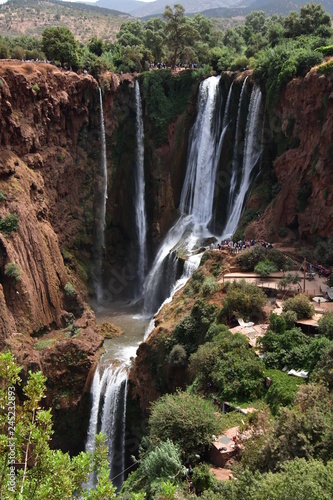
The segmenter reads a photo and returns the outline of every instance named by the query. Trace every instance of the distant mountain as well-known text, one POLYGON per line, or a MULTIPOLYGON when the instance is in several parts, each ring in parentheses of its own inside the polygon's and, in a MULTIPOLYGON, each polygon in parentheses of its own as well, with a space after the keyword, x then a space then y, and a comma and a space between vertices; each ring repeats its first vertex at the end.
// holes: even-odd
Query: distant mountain
POLYGON ((126 12, 135 17, 142 17, 160 14, 164 12, 166 5, 169 5, 173 7, 174 4, 179 3, 184 7, 186 13, 194 13, 213 8, 229 7, 237 3, 237 0, 174 0, 170 1, 166 0, 156 0, 152 2, 145 2, 133 0, 98 0, 95 5, 101 7, 119 10, 126 12))
POLYGON ((0 5, 0 34, 6 36, 12 37, 21 35, 34 36, 40 36, 44 29, 51 26, 64 26, 70 29, 76 38, 80 41, 86 43, 91 38, 95 36, 107 41, 114 41, 121 25, 126 19, 131 19, 128 14, 114 10, 99 8, 94 5, 74 2, 65 2, 58 0, 9 0, 8 2, 0 5))
MULTIPOLYGON (((268 15, 278 14, 283 15, 287 15, 292 11, 299 11, 301 7, 312 2, 309 0, 242 0, 235 3, 234 4, 233 8, 227 9, 216 8, 203 11, 202 13, 208 17, 233 17, 239 15, 246 15, 255 10, 262 10, 268 15)), ((321 4, 323 7, 329 14, 333 15, 333 0, 315 0, 313 3, 321 4)))
POLYGON ((146 5, 146 3, 138 0, 98 0, 94 5, 97 7, 109 9, 124 12, 129 14, 134 11, 138 9, 142 6, 146 5))

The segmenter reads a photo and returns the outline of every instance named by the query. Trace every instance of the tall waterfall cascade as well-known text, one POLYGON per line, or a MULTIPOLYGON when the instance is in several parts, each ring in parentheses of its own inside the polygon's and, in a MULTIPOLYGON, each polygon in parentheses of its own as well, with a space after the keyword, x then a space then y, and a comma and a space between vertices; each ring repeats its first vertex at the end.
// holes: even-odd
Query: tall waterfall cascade
POLYGON ((169 231, 159 249, 144 285, 144 312, 149 315, 155 312, 167 297, 171 294, 178 277, 179 254, 189 256, 200 247, 200 242, 212 235, 207 228, 213 214, 213 203, 217 166, 219 161, 221 130, 222 125, 220 109, 217 105, 219 94, 219 85, 220 77, 213 76, 200 83, 197 107, 197 116, 190 133, 188 157, 185 177, 180 200, 180 217, 169 231))
POLYGON ((139 250, 138 259, 138 286, 139 292, 142 292, 143 284, 147 268, 147 244, 146 240, 147 228, 147 223, 145 203, 145 188, 144 165, 144 131, 142 113, 142 107, 140 91, 140 87, 138 82, 136 79, 135 84, 136 117, 137 156, 136 154, 136 175, 135 179, 136 189, 135 203, 136 213, 136 221, 138 240, 138 246, 139 250))
POLYGON ((245 204, 251 183, 251 175, 257 163, 262 152, 261 140, 260 113, 260 108, 262 96, 259 86, 255 86, 252 91, 248 113, 247 123, 245 132, 244 151, 242 169, 242 174, 239 187, 237 191, 234 195, 234 199, 224 232, 224 237, 230 237, 236 230, 245 204))
POLYGON ((101 185, 99 189, 100 193, 100 204, 98 217, 96 225, 96 237, 97 249, 96 253, 95 286, 95 291, 97 303, 101 302, 103 292, 102 281, 102 269, 103 253, 105 249, 105 239, 106 217, 106 205, 108 196, 107 173, 107 165, 106 146, 105 129, 102 93, 100 86, 99 89, 100 119, 101 151, 101 185))
POLYGON ((172 292, 177 281, 183 277, 179 264, 180 260, 194 254, 207 238, 214 236, 218 238, 231 235, 237 228, 252 181, 252 174, 261 153, 258 140, 261 94, 259 87, 255 86, 252 91, 247 117, 244 146, 239 140, 241 118, 248 78, 243 82, 239 98, 235 132, 233 144, 234 148, 229 190, 229 205, 223 235, 212 234, 209 228, 211 222, 215 220, 214 205, 214 195, 216 197, 217 173, 223 158, 221 157, 226 133, 232 119, 231 112, 231 101, 235 86, 233 81, 229 89, 223 115, 220 82, 220 77, 210 77, 200 83, 198 96, 196 120, 190 132, 186 171, 179 207, 181 216, 167 234, 158 251, 144 284, 144 312, 148 315, 154 313, 172 292), (239 151, 244 147, 243 162, 239 166, 239 151))
POLYGON ((238 162, 239 150, 239 137, 240 121, 242 105, 248 77, 247 76, 244 80, 241 90, 238 106, 236 125, 234 146, 233 150, 233 154, 231 172, 231 177, 229 191, 229 195, 227 213, 227 221, 233 208, 233 207, 237 185, 237 181, 239 174, 238 162))
MULTIPOLYGON (((123 365, 111 365, 105 368, 101 375, 99 366, 95 372, 91 389, 92 402, 92 406, 85 450, 90 452, 94 452, 95 446, 95 437, 97 433, 102 432, 106 435, 106 444, 108 448, 108 458, 110 465, 110 478, 115 486, 120 488, 124 479, 125 459, 125 431, 126 409, 127 383, 127 367, 123 365)), ((96 478, 92 475, 89 482, 86 486, 92 488, 96 482, 96 478)))

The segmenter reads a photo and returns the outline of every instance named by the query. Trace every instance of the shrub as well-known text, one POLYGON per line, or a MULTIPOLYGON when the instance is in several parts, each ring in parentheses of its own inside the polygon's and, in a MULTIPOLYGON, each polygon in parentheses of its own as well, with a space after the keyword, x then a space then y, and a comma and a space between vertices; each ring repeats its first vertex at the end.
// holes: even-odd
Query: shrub
POLYGON ((293 404, 298 391, 300 385, 304 382, 301 378, 293 377, 279 370, 267 370, 266 375, 272 380, 272 384, 268 390, 265 397, 266 402, 269 404, 273 414, 276 415, 281 407, 291 407, 293 404))
POLYGON ((223 307, 220 314, 229 318, 232 316, 246 320, 250 320, 258 318, 262 314, 267 298, 263 291, 255 285, 243 281, 235 282, 227 284, 227 295, 223 302, 223 307))
POLYGON ((177 343, 183 346, 188 354, 194 352, 200 344, 204 343, 205 336, 211 323, 215 320, 218 309, 219 308, 215 305, 207 303, 202 300, 197 300, 192 309, 190 315, 186 316, 177 324, 173 333, 173 337, 177 343))
POLYGON ((265 259, 267 253, 265 248, 258 245, 251 249, 246 250, 238 255, 236 260, 242 271, 253 271, 255 267, 260 261, 265 259))
POLYGON ((255 267, 254 271, 262 277, 266 277, 270 275, 273 271, 274 272, 278 271, 278 269, 274 263, 270 260, 268 259, 263 260, 265 261, 260 261, 255 267))
POLYGON ((191 356, 190 361, 190 373, 197 379, 200 389, 205 389, 209 382, 219 392, 221 399, 232 400, 241 400, 260 397, 263 390, 263 363, 249 346, 248 341, 244 335, 238 333, 233 334, 229 331, 224 331, 220 330, 219 335, 214 335, 213 340, 199 347, 198 351, 191 356))
POLYGON ((297 319, 310 319, 314 315, 315 311, 313 306, 307 297, 300 294, 284 302, 283 309, 284 312, 289 311, 293 311, 297 314, 297 319))
POLYGON ((6 201, 6 197, 3 191, 1 189, 0 191, 0 202, 4 201, 5 199, 6 201))
POLYGON ((48 339, 46 340, 42 340, 35 343, 33 347, 35 348, 33 349, 40 351, 40 350, 44 350, 45 348, 50 347, 56 342, 56 339, 48 339))
POLYGON ((319 328, 319 332, 329 338, 333 339, 333 312, 327 312, 319 319, 318 324, 319 328))
POLYGON ((39 88, 38 84, 34 84, 32 88, 33 88, 33 89, 37 94, 40 90, 40 86, 39 88))
POLYGON ((322 64, 317 68, 318 73, 328 76, 333 73, 333 61, 329 61, 329 62, 322 64))
POLYGON ((72 298, 77 296, 76 292, 72 284, 68 282, 65 286, 64 289, 66 296, 72 298))
POLYGON ((178 344, 172 348, 172 349, 169 356, 169 363, 172 367, 185 366, 187 363, 187 354, 185 349, 182 345, 178 344))
POLYGON ((0 88, 3 88, 4 86, 3 80, 0 78, 0 88))
POLYGON ((202 451, 211 444, 211 436, 214 434, 218 435, 220 426, 219 420, 212 405, 199 396, 190 394, 186 392, 178 392, 174 394, 166 394, 156 401, 152 403, 149 421, 150 431, 150 436, 152 443, 158 443, 170 439, 183 450, 188 458, 202 451))
POLYGON ((5 275, 10 278, 12 278, 15 284, 19 282, 20 280, 20 275, 21 271, 19 266, 17 264, 13 263, 8 263, 5 267, 5 275))
POLYGON ((201 294, 205 296, 209 296, 218 291, 220 287, 219 283, 216 281, 214 277, 207 277, 202 284, 201 289, 201 294))
POLYGON ((322 53, 324 57, 333 56, 333 45, 329 45, 331 46, 325 46, 319 47, 315 50, 322 53))
POLYGON ((4 219, 0 218, 0 232, 4 233, 8 237, 13 231, 17 231, 18 227, 18 215, 16 214, 10 214, 4 219))

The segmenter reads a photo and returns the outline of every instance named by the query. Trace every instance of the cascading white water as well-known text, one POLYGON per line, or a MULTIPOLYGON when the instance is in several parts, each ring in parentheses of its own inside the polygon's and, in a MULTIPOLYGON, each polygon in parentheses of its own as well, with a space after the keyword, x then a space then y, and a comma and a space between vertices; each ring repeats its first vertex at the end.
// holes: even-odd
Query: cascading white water
POLYGON ((227 213, 227 221, 230 217, 231 213, 233 209, 236 193, 237 184, 237 180, 240 172, 239 171, 238 157, 239 155, 239 133, 241 113, 242 105, 248 77, 246 77, 243 83, 239 99, 236 124, 235 138, 231 170, 231 177, 229 189, 229 195, 227 213))
POLYGON ((190 134, 189 148, 186 173, 180 200, 180 208, 181 216, 167 234, 156 256, 150 271, 145 281, 144 288, 144 313, 149 314, 154 313, 165 299, 172 291, 173 286, 177 278, 177 263, 179 255, 188 256, 200 243, 206 237, 212 236, 207 227, 212 217, 216 173, 219 160, 221 136, 221 128, 220 109, 217 109, 217 98, 219 91, 219 83, 220 77, 211 77, 200 83, 196 119, 190 134), (166 262, 170 262, 171 266, 166 269, 166 262))
POLYGON ((138 82, 136 79, 135 84, 136 116, 137 155, 136 168, 136 179, 135 177, 136 187, 135 205, 136 213, 136 224, 137 228, 139 249, 138 262, 138 286, 139 292, 142 292, 143 284, 147 268, 147 245, 146 241, 147 227, 145 200, 145 189, 144 166, 144 132, 142 114, 142 107, 140 91, 140 87, 138 82))
POLYGON ((110 477, 115 486, 121 486, 124 480, 125 458, 125 429, 126 411, 127 389, 127 369, 122 365, 113 369, 112 365, 106 371, 106 385, 103 409, 102 412, 101 431, 107 436, 108 454, 108 458, 110 465, 110 477))
MULTIPOLYGON (((203 253, 198 253, 193 255, 192 255, 185 261, 184 266, 183 272, 181 276, 175 283, 171 290, 170 294, 164 301, 160 306, 156 314, 160 311, 165 304, 170 303, 175 293, 183 287, 190 278, 195 270, 198 268, 203 253)), ((145 341, 149 335, 155 327, 155 322, 154 318, 152 318, 145 332, 144 339, 145 341)))
MULTIPOLYGON (((220 135, 220 127, 215 125, 216 115, 216 102, 220 77, 210 77, 201 83, 199 90, 197 118, 190 134, 190 146, 186 174, 180 200, 180 212, 183 214, 191 214, 198 223, 208 223, 212 217, 212 213, 217 161, 216 160, 216 152, 220 135)), ((217 119, 221 115, 217 113, 217 119)))
POLYGON ((97 303, 100 303, 102 296, 102 270, 103 252, 105 248, 105 238, 106 216, 106 205, 108 196, 107 194, 108 190, 107 181, 107 167, 106 146, 105 129, 102 93, 101 88, 99 88, 100 118, 101 149, 101 189, 100 187, 101 199, 100 208, 96 227, 97 235, 96 239, 97 241, 97 245, 95 273, 95 291, 97 303))
MULTIPOLYGON (((110 477, 114 485, 119 488, 124 480, 125 458, 125 429, 127 385, 127 369, 125 364, 115 366, 111 365, 105 368, 101 378, 98 366, 96 370, 91 388, 92 406, 85 450, 93 453, 95 449, 95 437, 98 432, 103 432, 106 436, 106 442, 108 449, 108 458, 110 465, 110 477)), ((85 486, 87 488, 93 488, 96 482, 96 477, 92 474, 89 481, 85 486)))
POLYGON ((251 174, 259 159, 262 150, 258 133, 260 129, 259 124, 261 99, 262 95, 259 86, 254 86, 251 96, 245 135, 244 152, 242 174, 239 188, 235 196, 231 212, 227 220, 227 223, 223 235, 224 238, 231 236, 237 228, 249 189, 251 181, 251 174))

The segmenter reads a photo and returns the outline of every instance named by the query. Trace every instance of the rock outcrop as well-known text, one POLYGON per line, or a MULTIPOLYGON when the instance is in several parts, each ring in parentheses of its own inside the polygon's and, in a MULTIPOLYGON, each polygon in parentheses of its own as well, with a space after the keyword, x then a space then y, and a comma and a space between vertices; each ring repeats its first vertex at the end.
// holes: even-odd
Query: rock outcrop
POLYGON ((269 147, 274 140, 281 151, 274 161, 274 170, 277 182, 275 187, 278 192, 260 220, 251 224, 246 233, 246 237, 266 238, 269 242, 279 240, 281 236, 289 234, 291 238, 311 242, 318 236, 326 238, 333 233, 333 188, 332 184, 333 164, 333 76, 319 75, 314 68, 303 78, 296 78, 287 84, 281 95, 278 107, 271 115, 271 128, 266 135, 269 147))
MULTIPOLYGON (((85 222, 86 196, 93 193, 93 186, 87 186, 87 177, 94 178, 94 165, 88 154, 96 145, 93 110, 98 97, 97 82, 90 76, 61 71, 50 65, 2 61, 0 67, 0 271, 0 350, 10 349, 23 369, 23 379, 29 370, 42 370, 47 378, 47 393, 46 404, 54 408, 56 437, 61 434, 60 446, 73 450, 82 447, 84 427, 79 426, 80 432, 74 432, 75 415, 79 415, 88 374, 95 366, 104 337, 96 331, 95 316, 84 301, 87 289, 75 266, 66 268, 61 250, 63 246, 70 247, 79 235, 89 235, 89 228, 85 222), (67 283, 73 286, 73 296, 69 297, 66 288, 67 283), (83 145, 81 136, 86 133, 89 137, 83 145), (67 418, 67 434, 61 427, 67 418)), ((90 210, 93 206, 93 195, 90 210)))

